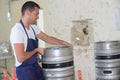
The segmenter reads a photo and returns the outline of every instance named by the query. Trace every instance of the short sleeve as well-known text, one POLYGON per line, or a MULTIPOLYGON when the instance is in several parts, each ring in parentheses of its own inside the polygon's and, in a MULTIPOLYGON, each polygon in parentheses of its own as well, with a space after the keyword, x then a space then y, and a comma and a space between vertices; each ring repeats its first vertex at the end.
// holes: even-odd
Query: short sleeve
POLYGON ((41 30, 38 26, 34 25, 31 26, 34 28, 36 34, 38 34, 42 31, 41 30))
POLYGON ((22 31, 18 28, 13 28, 11 32, 10 39, 12 43, 24 43, 24 36, 22 31))

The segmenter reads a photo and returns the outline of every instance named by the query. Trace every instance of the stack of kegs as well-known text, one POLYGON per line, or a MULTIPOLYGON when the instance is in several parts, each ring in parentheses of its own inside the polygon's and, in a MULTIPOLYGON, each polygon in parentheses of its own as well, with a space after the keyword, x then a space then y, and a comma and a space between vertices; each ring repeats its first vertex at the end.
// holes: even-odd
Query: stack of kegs
POLYGON ((96 80, 120 80, 120 41, 103 41, 101 42, 96 42, 94 46, 95 64, 96 70, 96 80))
POLYGON ((42 59, 43 65, 42 63, 43 69, 43 75, 45 80, 74 80, 74 67, 73 63, 74 65, 73 60, 73 49, 69 47, 63 46, 61 47, 56 47, 46 48, 44 55, 43 55, 42 59))

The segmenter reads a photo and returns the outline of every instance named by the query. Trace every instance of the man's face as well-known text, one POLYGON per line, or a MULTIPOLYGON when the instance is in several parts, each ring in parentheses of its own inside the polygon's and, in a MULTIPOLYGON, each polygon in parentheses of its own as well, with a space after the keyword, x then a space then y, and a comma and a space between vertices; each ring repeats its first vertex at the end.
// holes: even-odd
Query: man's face
POLYGON ((39 8, 35 7, 33 11, 31 13, 30 11, 29 20, 30 25, 31 24, 35 24, 37 20, 39 17, 39 8))

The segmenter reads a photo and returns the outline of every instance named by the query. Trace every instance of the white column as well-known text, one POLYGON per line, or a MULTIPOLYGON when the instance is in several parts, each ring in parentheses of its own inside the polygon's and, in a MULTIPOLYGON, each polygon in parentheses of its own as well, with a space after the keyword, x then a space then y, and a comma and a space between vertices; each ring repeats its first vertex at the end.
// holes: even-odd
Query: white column
MULTIPOLYGON (((43 13, 43 9, 40 9, 39 14, 39 19, 37 21, 37 26, 41 28, 40 29, 44 32, 44 20, 43 13)), ((45 47, 45 42, 41 40, 39 40, 39 47, 45 47)))

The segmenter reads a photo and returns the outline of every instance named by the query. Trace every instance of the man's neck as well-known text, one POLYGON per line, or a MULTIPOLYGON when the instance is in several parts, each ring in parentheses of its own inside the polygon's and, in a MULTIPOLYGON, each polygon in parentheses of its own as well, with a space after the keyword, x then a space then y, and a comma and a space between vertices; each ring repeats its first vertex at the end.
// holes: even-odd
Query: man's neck
POLYGON ((22 18, 22 21, 26 29, 27 28, 29 31, 29 25, 30 25, 26 19, 24 18, 22 18))

